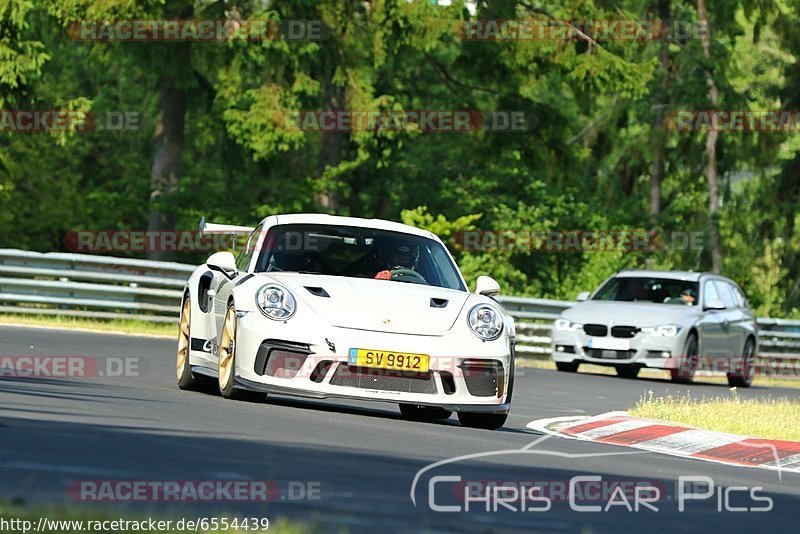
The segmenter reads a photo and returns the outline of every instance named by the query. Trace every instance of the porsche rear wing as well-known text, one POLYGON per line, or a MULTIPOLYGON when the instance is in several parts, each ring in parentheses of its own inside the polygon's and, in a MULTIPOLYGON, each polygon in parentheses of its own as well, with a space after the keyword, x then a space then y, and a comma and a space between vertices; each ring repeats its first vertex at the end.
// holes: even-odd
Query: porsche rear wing
POLYGON ((248 235, 254 231, 254 227, 250 227, 234 225, 207 223, 204 216, 201 219, 199 228, 201 235, 208 234, 231 234, 248 235))

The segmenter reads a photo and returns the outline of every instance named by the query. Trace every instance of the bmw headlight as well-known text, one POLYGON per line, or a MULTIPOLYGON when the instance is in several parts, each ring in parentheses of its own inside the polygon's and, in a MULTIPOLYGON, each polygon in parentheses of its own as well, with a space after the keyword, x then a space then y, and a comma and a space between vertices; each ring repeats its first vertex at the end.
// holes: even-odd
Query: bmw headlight
POLYGON ((296 300, 289 290, 280 285, 272 283, 261 287, 256 294, 256 304, 263 314, 274 320, 287 320, 293 316, 296 310, 296 300))
POLYGON ((574 323, 566 319, 560 318, 555 321, 554 326, 556 330, 570 332, 574 332, 584 327, 583 325, 578 323, 574 323))
POLYGON ((680 329, 678 325, 672 324, 668 324, 655 327, 642 327, 640 330, 644 333, 646 333, 656 337, 675 337, 680 329))
POLYGON ((480 304, 475 306, 470 310, 467 318, 470 328, 476 336, 485 341, 493 340, 498 338, 502 332, 503 328, 503 317, 494 307, 486 304, 480 304))

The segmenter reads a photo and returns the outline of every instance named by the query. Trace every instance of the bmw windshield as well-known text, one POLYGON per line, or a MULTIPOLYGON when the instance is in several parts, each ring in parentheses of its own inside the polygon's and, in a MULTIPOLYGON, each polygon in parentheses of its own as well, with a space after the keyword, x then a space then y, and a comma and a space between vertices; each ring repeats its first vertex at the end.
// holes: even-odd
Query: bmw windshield
POLYGON ((335 225, 294 224, 274 226, 269 230, 255 267, 255 272, 296 272, 360 278, 370 278, 429 285, 444 288, 465 291, 465 287, 456 267, 444 247, 438 242, 428 238, 397 232, 369 228, 335 225))
POLYGON ((610 280, 593 296, 591 300, 604 301, 642 302, 684 305, 695 305, 698 293, 698 282, 675 279, 643 277, 617 277, 610 280))

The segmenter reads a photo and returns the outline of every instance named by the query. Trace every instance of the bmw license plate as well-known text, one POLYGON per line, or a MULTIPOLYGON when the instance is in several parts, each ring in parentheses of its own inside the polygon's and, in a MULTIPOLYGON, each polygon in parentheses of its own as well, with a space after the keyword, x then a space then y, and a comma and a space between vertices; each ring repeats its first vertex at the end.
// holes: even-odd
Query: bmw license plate
POLYGON ((588 346, 589 348, 605 350, 630 350, 630 339, 608 338, 596 338, 590 337, 588 341, 588 346))
POLYGON ((429 372, 429 355, 407 353, 402 352, 355 348, 351 348, 349 352, 349 364, 353 366, 408 371, 423 373, 429 372))

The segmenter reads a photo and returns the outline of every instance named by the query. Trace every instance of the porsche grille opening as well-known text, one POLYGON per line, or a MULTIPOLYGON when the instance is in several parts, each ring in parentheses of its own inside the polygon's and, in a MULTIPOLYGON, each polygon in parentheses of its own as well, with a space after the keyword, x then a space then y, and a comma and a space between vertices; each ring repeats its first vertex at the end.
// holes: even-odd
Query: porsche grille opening
POLYGON ((260 346, 255 359, 255 370, 257 374, 286 379, 293 378, 302 367, 311 351, 306 345, 279 340, 267 339, 260 346))
POLYGON ((502 364, 498 362, 489 362, 465 361, 461 366, 468 391, 471 395, 481 397, 502 396, 503 388, 504 373, 502 364))
POLYGON ((415 373, 378 369, 369 369, 350 366, 345 363, 340 363, 336 369, 330 383, 332 385, 384 391, 394 391, 407 393, 436 394, 436 386, 431 373, 415 373))

